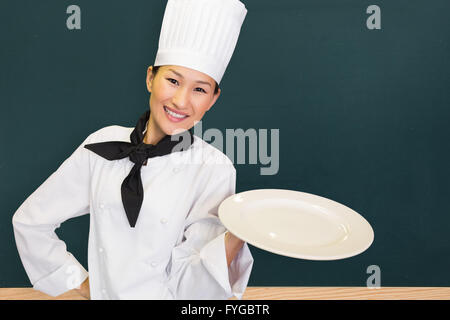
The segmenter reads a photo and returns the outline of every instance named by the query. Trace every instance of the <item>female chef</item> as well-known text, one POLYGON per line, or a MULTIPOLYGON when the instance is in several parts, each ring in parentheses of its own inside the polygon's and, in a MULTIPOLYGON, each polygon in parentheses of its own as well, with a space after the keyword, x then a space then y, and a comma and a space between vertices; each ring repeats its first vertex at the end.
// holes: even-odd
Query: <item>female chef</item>
POLYGON ((225 299, 234 296, 241 298, 246 288, 254 260, 246 243, 225 230, 217 215, 218 207, 223 200, 235 193, 236 171, 231 161, 220 151, 192 134, 190 130, 214 104, 220 95, 219 83, 232 56, 247 10, 240 0, 169 0, 165 12, 154 67, 148 67, 146 82, 150 96, 149 109, 137 121, 135 129, 114 125, 103 128, 89 135, 85 140, 38 189, 26 199, 13 216, 13 225, 17 248, 26 271, 34 288, 55 297, 75 287, 86 298, 97 299, 225 299), (90 212, 90 226, 88 250, 88 273, 75 257, 67 251, 65 243, 57 237, 55 230, 64 221, 90 212))

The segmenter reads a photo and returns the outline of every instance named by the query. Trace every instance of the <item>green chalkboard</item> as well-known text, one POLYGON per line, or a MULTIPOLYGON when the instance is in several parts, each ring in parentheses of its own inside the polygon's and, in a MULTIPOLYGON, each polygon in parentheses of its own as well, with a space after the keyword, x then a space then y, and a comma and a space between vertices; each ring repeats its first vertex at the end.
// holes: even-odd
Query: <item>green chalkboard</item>
MULTIPOLYGON (((236 50, 221 83, 222 95, 202 121, 202 131, 215 127, 225 133, 229 128, 279 130, 279 167, 276 174, 261 176, 262 163, 234 163, 237 170, 237 192, 262 188, 291 189, 315 194, 335 200, 357 211, 371 223, 376 239, 368 250, 355 257, 334 261, 307 261, 271 254, 250 246, 255 262, 249 286, 365 286, 369 275, 366 268, 374 264, 381 269, 381 286, 450 286, 450 204, 450 152, 448 142, 450 135, 450 2, 443 0, 426 1, 296 0, 243 0, 248 10, 236 50), (379 7, 379 18, 376 22, 367 10, 372 4, 379 7)), ((11 222, 12 216, 20 205, 75 149, 90 133, 109 125, 134 126, 137 119, 148 107, 148 94, 145 84, 146 70, 154 61, 166 1, 147 0, 121 1, 10 0, 0 2, 0 196, 0 287, 30 286, 16 249, 11 222), (66 9, 74 3, 81 8, 81 29, 68 29, 66 9)), ((57 232, 80 262, 87 268, 87 244, 89 219, 88 215, 66 221, 57 232)))

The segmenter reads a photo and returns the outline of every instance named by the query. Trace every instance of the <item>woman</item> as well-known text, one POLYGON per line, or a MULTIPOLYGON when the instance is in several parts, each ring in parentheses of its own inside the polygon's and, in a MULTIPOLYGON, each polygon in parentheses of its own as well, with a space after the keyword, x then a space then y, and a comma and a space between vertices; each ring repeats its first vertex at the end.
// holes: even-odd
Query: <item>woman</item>
POLYGON ((21 259, 34 288, 54 296, 74 288, 87 298, 98 299, 224 299, 233 296, 241 298, 248 282, 253 262, 249 249, 244 242, 225 230, 217 216, 217 208, 224 199, 235 192, 236 171, 230 160, 221 152, 192 134, 190 130, 216 102, 221 92, 219 84, 233 52, 247 10, 239 0, 169 0, 166 8, 154 67, 148 67, 146 82, 150 97, 150 109, 141 116, 134 128, 109 126, 92 133, 58 169, 19 207, 13 218, 14 234, 21 259), (66 249, 65 243, 57 237, 54 231, 63 221, 90 212, 90 226, 88 256, 89 274, 83 267, 66 249))

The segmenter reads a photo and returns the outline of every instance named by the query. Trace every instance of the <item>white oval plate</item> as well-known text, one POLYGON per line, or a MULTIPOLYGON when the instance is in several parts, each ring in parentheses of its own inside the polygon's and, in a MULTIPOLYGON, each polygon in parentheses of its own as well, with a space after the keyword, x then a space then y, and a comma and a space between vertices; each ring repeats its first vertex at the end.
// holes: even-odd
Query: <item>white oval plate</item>
POLYGON ((339 203, 326 198, 311 194, 297 191, 277 189, 259 189, 239 193, 229 197, 223 201, 219 207, 219 217, 225 227, 236 236, 256 247, 274 253, 290 257, 311 260, 334 260, 346 258, 362 253, 373 243, 374 233, 370 225, 363 217, 353 210, 339 203))

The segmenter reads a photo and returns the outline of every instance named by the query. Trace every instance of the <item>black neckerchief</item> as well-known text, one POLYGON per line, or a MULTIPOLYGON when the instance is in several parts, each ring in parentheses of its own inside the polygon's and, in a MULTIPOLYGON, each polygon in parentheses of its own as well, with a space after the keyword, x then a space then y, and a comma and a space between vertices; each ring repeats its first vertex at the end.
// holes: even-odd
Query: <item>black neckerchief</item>
POLYGON ((108 160, 116 160, 128 157, 135 164, 128 175, 124 180, 121 186, 122 201, 130 226, 134 229, 142 205, 144 194, 140 172, 141 167, 146 163, 148 158, 166 155, 178 151, 184 151, 188 149, 194 140, 192 132, 187 129, 189 141, 183 141, 187 137, 185 132, 171 136, 167 135, 155 145, 143 143, 145 129, 150 116, 150 110, 147 110, 139 119, 136 126, 130 136, 131 142, 115 141, 87 144, 83 146, 108 160), (174 147, 179 143, 183 144, 181 150, 174 150, 174 147))

